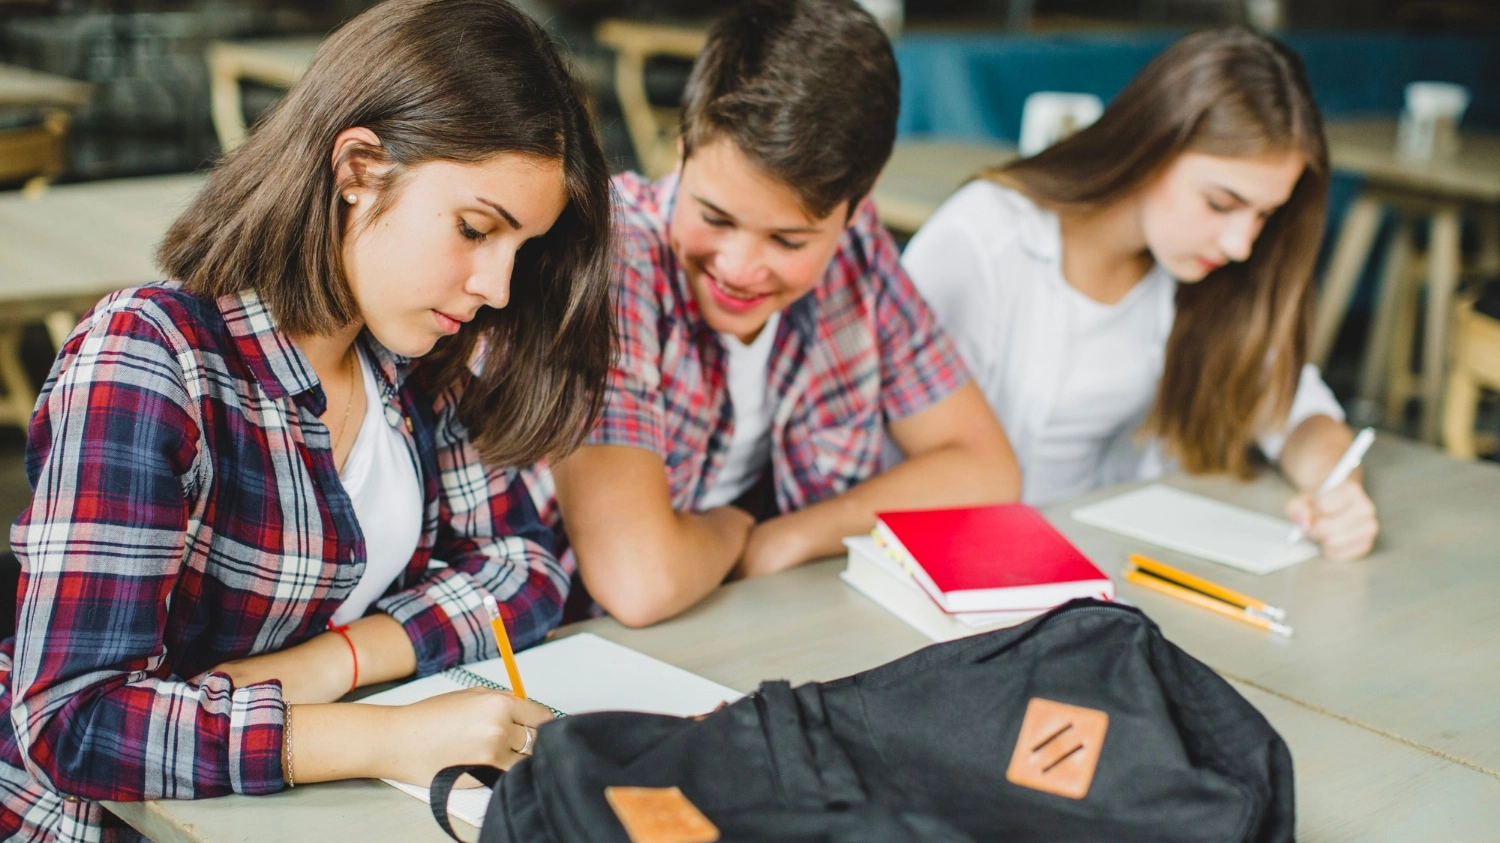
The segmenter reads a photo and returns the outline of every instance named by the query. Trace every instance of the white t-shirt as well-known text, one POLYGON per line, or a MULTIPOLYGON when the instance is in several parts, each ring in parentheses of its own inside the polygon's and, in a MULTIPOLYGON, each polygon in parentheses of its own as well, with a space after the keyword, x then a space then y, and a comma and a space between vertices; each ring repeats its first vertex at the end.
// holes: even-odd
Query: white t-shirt
POLYGON ((721 333, 720 337, 727 356, 727 383, 734 415, 731 443, 722 468, 701 503, 703 510, 730 504, 752 488, 770 460, 772 403, 768 400, 769 382, 769 358, 780 317, 779 311, 772 315, 755 339, 748 346, 733 335, 721 333))
MULTIPOLYGON (((1061 234, 1057 217, 1016 191, 979 179, 950 196, 912 239, 902 257, 902 265, 956 343, 975 380, 1007 430, 1023 474, 1023 501, 1040 504, 1115 483, 1158 476, 1168 468, 1158 441, 1140 443, 1135 436, 1153 403, 1175 314, 1176 281, 1158 265, 1119 303, 1107 306, 1087 299, 1063 279, 1061 234)), ((1278 458, 1286 433, 1314 414, 1343 420, 1343 411, 1313 365, 1303 369, 1288 419, 1259 435, 1257 442, 1271 460, 1278 458)))
MULTIPOLYGON (((1138 420, 1149 411, 1160 374, 1140 348, 1149 345, 1160 330, 1160 313, 1147 294, 1158 279, 1146 278, 1116 304, 1102 304, 1069 287, 1070 332, 1061 383, 1049 422, 1036 442, 1030 473, 1030 493, 1041 502, 1076 496, 1105 485, 1099 481, 1106 454, 1116 437, 1132 433, 1138 420)), ((1157 266, 1152 274, 1166 272, 1157 266)))
POLYGON ((358 355, 368 408, 339 476, 351 501, 365 541, 366 564, 359 582, 331 618, 335 625, 347 624, 363 616, 370 605, 380 598, 409 563, 420 539, 424 505, 414 454, 399 430, 389 422, 372 367, 362 351, 358 355))

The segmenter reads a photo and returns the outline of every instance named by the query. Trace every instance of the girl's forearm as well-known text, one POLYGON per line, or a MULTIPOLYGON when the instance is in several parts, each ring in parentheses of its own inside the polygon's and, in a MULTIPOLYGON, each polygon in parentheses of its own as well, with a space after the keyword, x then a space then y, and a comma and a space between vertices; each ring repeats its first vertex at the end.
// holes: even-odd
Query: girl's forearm
POLYGON ((387 614, 377 614, 358 619, 349 625, 344 634, 328 631, 289 649, 226 663, 216 670, 230 675, 237 687, 275 680, 281 682, 283 699, 289 704, 331 703, 349 692, 354 685, 363 686, 402 678, 413 674, 416 664, 414 649, 403 627, 387 614))
POLYGON ((359 619, 349 625, 348 632, 357 652, 359 660, 359 686, 404 678, 411 675, 416 669, 415 651, 406 630, 392 617, 383 613, 377 613, 359 619))
POLYGON ((523 757, 518 750, 534 740, 536 728, 552 717, 544 707, 500 691, 472 688, 443 693, 408 705, 391 706, 351 703, 290 706, 283 758, 283 776, 295 784, 361 777, 378 777, 425 785, 443 768, 464 763, 508 768, 523 757))
POLYGON ((394 749, 386 744, 393 736, 399 734, 398 721, 403 712, 403 707, 354 704, 310 704, 289 706, 288 725, 283 745, 283 772, 290 785, 355 778, 391 777, 394 749))
MULTIPOLYGON (((1316 415, 1303 420, 1286 438, 1279 461, 1282 472, 1300 491, 1311 492, 1320 486, 1353 440, 1353 431, 1346 425, 1328 416, 1316 415)), ((1356 470, 1355 478, 1360 477, 1356 470)))

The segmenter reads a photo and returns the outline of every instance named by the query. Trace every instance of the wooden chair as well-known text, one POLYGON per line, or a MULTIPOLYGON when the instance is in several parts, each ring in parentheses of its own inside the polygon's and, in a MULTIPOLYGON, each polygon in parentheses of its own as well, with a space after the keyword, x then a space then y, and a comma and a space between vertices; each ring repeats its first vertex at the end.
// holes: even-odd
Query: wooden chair
POLYGON ((257 39, 245 41, 215 41, 210 44, 205 54, 210 78, 211 116, 222 152, 229 152, 245 141, 248 131, 242 100, 241 80, 249 80, 273 87, 291 88, 306 71, 323 40, 322 37, 299 37, 257 39))
POLYGON ((1477 310, 1474 296, 1468 296, 1461 300, 1455 309, 1452 366, 1447 385, 1443 410, 1443 443, 1449 453, 1459 458, 1474 459, 1482 450, 1492 450, 1493 443, 1481 443, 1475 435, 1474 425, 1482 388, 1500 392, 1500 320, 1477 310))
POLYGON ((652 105, 647 91, 646 66, 652 58, 695 59, 707 40, 707 30, 606 18, 596 27, 595 36, 597 42, 616 51, 615 87, 622 113, 636 156, 645 175, 654 180, 671 171, 676 164, 679 123, 679 108, 652 105))
POLYGON ((49 183, 63 172, 66 162, 65 149, 69 115, 64 109, 44 109, 40 124, 0 130, 0 182, 24 181, 23 193, 29 197, 39 196, 49 183))

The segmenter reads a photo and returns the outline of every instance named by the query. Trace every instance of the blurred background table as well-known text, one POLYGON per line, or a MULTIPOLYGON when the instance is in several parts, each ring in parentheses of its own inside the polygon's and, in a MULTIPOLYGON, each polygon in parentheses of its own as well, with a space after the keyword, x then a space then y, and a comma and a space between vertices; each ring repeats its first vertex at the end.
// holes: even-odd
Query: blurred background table
POLYGON ((13 192, 0 195, 0 308, 0 423, 26 427, 36 399, 36 389, 20 362, 22 330, 27 323, 45 320, 56 348, 71 330, 78 314, 110 291, 160 278, 153 255, 165 231, 201 188, 204 177, 198 173, 53 186, 37 199, 13 192))
POLYGON ((23 190, 30 196, 38 195, 54 179, 63 173, 66 165, 66 137, 72 111, 88 105, 93 95, 93 86, 70 78, 0 63, 0 183, 24 182, 23 190))
POLYGON ((908 138, 897 143, 873 190, 873 195, 881 221, 892 230, 905 235, 913 234, 949 195, 983 169, 1006 164, 1017 155, 1014 145, 995 142, 908 138))
POLYGON ((7 64, 0 64, 0 108, 28 106, 59 106, 75 108, 87 106, 93 97, 93 85, 62 76, 7 64))

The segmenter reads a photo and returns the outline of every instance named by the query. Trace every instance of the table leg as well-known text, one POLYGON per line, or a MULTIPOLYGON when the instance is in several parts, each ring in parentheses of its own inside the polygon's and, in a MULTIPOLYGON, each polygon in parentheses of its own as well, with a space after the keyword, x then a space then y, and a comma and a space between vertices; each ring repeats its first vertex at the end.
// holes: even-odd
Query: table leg
POLYGON ((1484 277, 1500 275, 1500 207, 1491 206, 1484 209, 1477 217, 1479 240, 1479 247, 1474 268, 1484 277))
POLYGON ((1336 246, 1323 282, 1323 288, 1317 308, 1312 340, 1311 361, 1321 366, 1326 365, 1328 356, 1379 228, 1382 206, 1378 200, 1363 194, 1354 200, 1346 213, 1336 246))
POLYGON ((1466 370, 1459 365, 1449 376, 1443 408, 1443 445, 1449 454, 1460 459, 1473 459, 1477 456, 1474 429, 1480 395, 1478 385, 1466 370))
POLYGON ((24 328, 19 325, 0 326, 0 386, 5 392, 0 398, 0 424, 11 424, 26 430, 29 426, 30 416, 38 396, 26 374, 20 355, 24 328))
POLYGON ((1439 438, 1444 379, 1447 363, 1449 328, 1452 318, 1453 295, 1458 283, 1460 255, 1461 223, 1459 209, 1455 204, 1441 207, 1434 215, 1429 239, 1428 284, 1422 362, 1422 439, 1436 445, 1439 438))
POLYGON ((1384 385, 1385 403, 1382 421, 1399 429, 1404 428, 1405 412, 1408 403, 1416 394, 1413 356, 1416 348, 1416 332, 1417 312, 1420 308, 1423 291, 1419 278, 1426 278, 1425 264, 1418 275, 1410 274, 1402 279, 1396 304, 1386 366, 1387 381, 1384 385))
POLYGON ((78 322, 78 315, 74 312, 66 310, 56 310, 46 315, 43 322, 47 330, 55 352, 60 352, 66 340, 78 322))
POLYGON ((1403 350, 1391 346, 1398 311, 1403 303, 1408 300, 1407 288, 1412 247, 1413 221, 1404 214, 1400 217, 1388 248, 1379 287, 1376 309, 1367 336, 1357 392, 1354 421, 1361 425, 1380 422, 1379 402, 1388 385, 1390 370, 1387 365, 1393 353, 1403 354, 1408 361, 1412 350, 1409 345, 1403 350))

